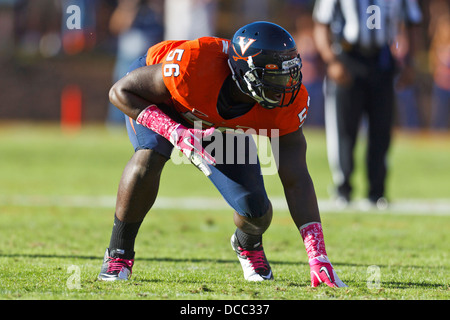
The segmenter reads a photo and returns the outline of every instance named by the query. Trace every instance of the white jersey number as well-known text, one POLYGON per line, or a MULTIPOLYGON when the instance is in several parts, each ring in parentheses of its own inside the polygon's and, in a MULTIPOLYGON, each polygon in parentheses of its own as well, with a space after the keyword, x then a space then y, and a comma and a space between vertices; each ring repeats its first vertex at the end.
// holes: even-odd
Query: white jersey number
MULTIPOLYGON (((167 63, 169 64, 165 64, 163 69, 163 73, 165 77, 169 77, 173 76, 175 77, 179 76, 180 72, 180 68, 179 64, 175 63, 167 63)), ((175 60, 176 61, 181 61, 184 51, 184 49, 177 49, 170 51, 166 58, 166 61, 171 62, 175 60)))

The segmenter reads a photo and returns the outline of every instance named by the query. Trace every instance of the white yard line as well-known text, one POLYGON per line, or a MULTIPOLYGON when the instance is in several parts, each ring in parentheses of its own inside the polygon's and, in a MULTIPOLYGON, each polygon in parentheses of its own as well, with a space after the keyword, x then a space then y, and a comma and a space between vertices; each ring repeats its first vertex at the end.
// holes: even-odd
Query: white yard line
MULTIPOLYGON (((397 199, 392 202, 386 210, 368 210, 363 201, 357 201, 349 207, 342 209, 336 208, 333 201, 324 199, 319 199, 319 207, 321 212, 329 212, 344 213, 357 211, 363 213, 392 214, 441 215, 447 216, 450 215, 450 199, 397 199)), ((114 208, 115 204, 115 196, 53 196, 9 195, 0 195, 0 206, 10 205, 21 206, 44 207, 73 207, 96 208, 114 208)), ((166 197, 160 196, 155 202, 154 209, 181 209, 185 208, 197 210, 223 210, 229 208, 227 204, 223 199, 219 198, 187 197, 166 197)), ((270 197, 274 210, 288 210, 285 199, 281 197, 270 197)))

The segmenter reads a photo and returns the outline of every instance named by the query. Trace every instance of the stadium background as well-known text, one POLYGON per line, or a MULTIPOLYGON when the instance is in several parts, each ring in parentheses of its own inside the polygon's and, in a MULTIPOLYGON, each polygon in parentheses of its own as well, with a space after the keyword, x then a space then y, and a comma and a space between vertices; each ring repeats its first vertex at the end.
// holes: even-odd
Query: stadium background
MULTIPOLYGON (((82 1, 46 0, 0 0, 0 80, 1 96, 0 121, 59 121, 61 117, 61 99, 63 90, 73 84, 80 89, 82 105, 82 123, 105 122, 108 110, 108 90, 112 83, 112 75, 116 57, 117 39, 108 28, 109 20, 117 2, 112 0, 82 1), (81 13, 90 16, 91 22, 78 30, 64 30, 67 5, 90 3, 90 8, 84 8, 81 13)), ((266 20, 281 24, 297 38, 300 30, 307 30, 310 26, 311 9, 314 1, 276 0, 259 1, 213 0, 206 1, 215 3, 212 14, 213 26, 213 35, 227 38, 231 37, 235 29, 244 24, 256 20, 266 20)), ((425 16, 417 36, 418 52, 414 57, 416 76, 413 88, 416 95, 418 123, 405 126, 399 116, 397 120, 398 127, 408 129, 430 129, 430 96, 433 80, 429 65, 430 31, 435 19, 429 5, 433 3, 446 2, 439 0, 418 0, 425 16)), ((320 120, 315 122, 311 121, 305 125, 321 125, 320 120)), ((320 74, 320 61, 316 71, 320 74)))
MULTIPOLYGON (((181 299, 226 300, 271 299, 295 300, 293 306, 298 309, 299 300, 352 299, 449 299, 449 221, 450 141, 448 133, 435 133, 430 125, 430 97, 433 81, 429 66, 430 28, 437 22, 429 10, 432 3, 448 4, 448 0, 419 0, 424 14, 424 22, 416 34, 419 50, 415 57, 416 77, 414 86, 421 118, 417 131, 401 124, 400 117, 390 158, 391 172, 388 197, 393 201, 386 212, 354 207, 339 211, 328 198, 331 178, 326 157, 325 133, 322 127, 307 129, 309 169, 314 180, 323 223, 326 228, 327 250, 340 276, 351 288, 338 292, 323 287, 313 291, 309 287, 309 269, 305 250, 285 204, 282 187, 276 175, 265 175, 267 191, 277 212, 267 233, 265 246, 277 276, 275 283, 253 284, 244 281, 239 264, 229 245, 229 237, 234 230, 229 209, 217 192, 193 166, 180 166, 171 161, 167 165, 152 216, 144 221, 136 249, 139 254, 132 281, 124 285, 96 281, 111 229, 118 182, 124 165, 133 152, 125 132, 107 130, 108 94, 116 61, 117 38, 107 28, 117 1, 107 0, 0 0, 0 244, 0 299, 181 299), (82 129, 71 135, 60 129, 62 99, 73 106, 77 105, 77 98, 82 98, 82 129), (65 30, 65 11, 70 4, 82 5, 95 4, 95 10, 81 10, 93 20, 80 30, 65 30), (81 90, 65 99, 63 92, 74 85, 81 90), (368 270, 378 267, 378 282, 368 270)), ((310 11, 312 0, 220 0, 215 2, 214 35, 230 38, 236 27, 251 21, 264 19, 280 23, 297 37, 296 21, 303 31, 311 29, 310 11)), ((364 187, 363 148, 358 148, 355 185, 364 187)), ((306 84, 310 87, 314 68, 307 64, 307 46, 301 46, 306 84)), ((364 188, 358 188, 355 201, 364 197, 364 188)), ((305 126, 314 125, 311 112, 305 126)), ((164 0, 180 3, 188 0, 164 0)), ((170 312, 180 312, 171 305, 170 312)))

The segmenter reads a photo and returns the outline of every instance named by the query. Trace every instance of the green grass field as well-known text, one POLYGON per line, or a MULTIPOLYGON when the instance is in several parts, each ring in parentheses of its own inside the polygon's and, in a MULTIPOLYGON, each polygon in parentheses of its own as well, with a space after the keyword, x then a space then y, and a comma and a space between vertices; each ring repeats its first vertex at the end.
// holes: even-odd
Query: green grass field
MULTIPOLYGON (((328 254, 340 277, 350 287, 338 290, 325 287, 311 288, 306 254, 301 238, 286 209, 276 209, 271 227, 265 234, 265 249, 275 276, 274 282, 250 283, 244 281, 239 263, 229 244, 229 239, 234 230, 231 210, 220 206, 208 208, 183 208, 183 201, 178 203, 176 197, 220 199, 220 195, 200 172, 188 165, 175 165, 169 162, 163 173, 160 196, 172 202, 170 207, 155 206, 144 221, 137 239, 135 265, 131 282, 105 283, 96 280, 112 227, 116 189, 122 170, 133 152, 124 132, 110 132, 103 127, 89 126, 75 134, 63 133, 58 126, 48 126, 1 124, 0 129, 0 299, 125 299, 204 300, 325 300, 334 299, 351 300, 396 299, 445 300, 450 298, 450 260, 449 253, 450 207, 417 211, 391 211, 325 210, 322 215, 328 254)), ((443 203, 450 198, 450 136, 396 134, 389 158, 391 169, 388 184, 388 196, 393 202, 412 203, 443 203)), ((326 159, 324 133, 306 128, 309 168, 314 181, 319 200, 327 200, 331 181, 326 159)), ((363 198, 365 189, 363 159, 364 146, 361 142, 357 151, 358 167, 354 179, 358 190, 355 197, 363 198)), ((265 176, 269 197, 281 198, 283 193, 277 176, 265 176)))

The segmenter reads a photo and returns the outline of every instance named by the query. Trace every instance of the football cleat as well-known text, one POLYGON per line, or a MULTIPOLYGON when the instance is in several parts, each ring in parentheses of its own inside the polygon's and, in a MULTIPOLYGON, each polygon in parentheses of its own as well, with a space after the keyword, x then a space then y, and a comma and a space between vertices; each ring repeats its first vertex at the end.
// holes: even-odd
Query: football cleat
POLYGON ((333 267, 326 256, 320 256, 310 261, 311 285, 312 287, 316 287, 323 283, 324 283, 330 287, 334 288, 349 287, 340 280, 335 271, 333 267))
POLYGON ((231 238, 231 245, 234 251, 235 251, 240 262, 244 273, 244 278, 249 281, 258 281, 273 280, 273 276, 271 268, 267 260, 261 243, 256 246, 254 250, 246 250, 241 247, 235 234, 233 234, 231 238))
POLYGON ((102 267, 98 277, 99 280, 106 281, 127 280, 131 277, 132 271, 132 267, 134 263, 134 259, 121 259, 114 249, 110 253, 110 249, 106 249, 105 253, 102 267))

